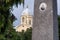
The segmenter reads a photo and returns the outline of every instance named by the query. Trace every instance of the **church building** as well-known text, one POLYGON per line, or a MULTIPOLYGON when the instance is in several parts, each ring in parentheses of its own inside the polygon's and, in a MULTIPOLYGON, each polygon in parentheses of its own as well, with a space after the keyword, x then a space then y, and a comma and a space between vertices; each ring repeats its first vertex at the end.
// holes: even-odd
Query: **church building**
POLYGON ((28 27, 29 28, 32 27, 33 23, 32 24, 33 20, 33 17, 30 13, 28 8, 27 8, 22 12, 21 19, 21 24, 16 27, 16 31, 18 32, 22 32, 22 30, 26 31, 28 27))

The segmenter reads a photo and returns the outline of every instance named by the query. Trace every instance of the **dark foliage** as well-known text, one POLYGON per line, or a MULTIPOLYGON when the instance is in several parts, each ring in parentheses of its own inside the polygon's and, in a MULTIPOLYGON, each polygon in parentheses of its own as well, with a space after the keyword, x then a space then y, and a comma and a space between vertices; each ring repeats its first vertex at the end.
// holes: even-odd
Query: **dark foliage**
POLYGON ((59 34, 59 39, 60 37, 60 16, 58 16, 58 22, 59 34))
POLYGON ((17 5, 15 6, 18 7, 18 2, 19 4, 23 3, 24 5, 24 0, 0 0, 0 40, 12 40, 16 38, 15 36, 18 34, 16 32, 13 28, 13 23, 16 19, 14 15, 13 15, 11 11, 13 6, 13 5, 17 5))

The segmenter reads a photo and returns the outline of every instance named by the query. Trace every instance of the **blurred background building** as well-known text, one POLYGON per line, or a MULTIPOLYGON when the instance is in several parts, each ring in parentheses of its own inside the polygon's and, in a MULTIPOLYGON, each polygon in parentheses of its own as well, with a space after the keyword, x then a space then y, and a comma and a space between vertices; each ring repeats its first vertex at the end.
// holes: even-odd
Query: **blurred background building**
POLYGON ((28 27, 29 28, 32 27, 33 23, 33 17, 30 13, 28 7, 22 12, 22 13, 20 17, 21 19, 21 24, 19 24, 16 28, 17 33, 18 32, 22 32, 22 30, 26 31, 28 27))

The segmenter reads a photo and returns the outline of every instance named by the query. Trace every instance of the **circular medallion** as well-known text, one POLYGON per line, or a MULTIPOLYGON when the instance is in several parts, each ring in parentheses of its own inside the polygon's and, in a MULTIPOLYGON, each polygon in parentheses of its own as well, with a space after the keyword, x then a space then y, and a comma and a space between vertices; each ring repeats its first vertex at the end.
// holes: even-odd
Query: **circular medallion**
POLYGON ((45 11, 47 7, 47 4, 45 3, 41 3, 39 7, 40 12, 41 11, 45 11))

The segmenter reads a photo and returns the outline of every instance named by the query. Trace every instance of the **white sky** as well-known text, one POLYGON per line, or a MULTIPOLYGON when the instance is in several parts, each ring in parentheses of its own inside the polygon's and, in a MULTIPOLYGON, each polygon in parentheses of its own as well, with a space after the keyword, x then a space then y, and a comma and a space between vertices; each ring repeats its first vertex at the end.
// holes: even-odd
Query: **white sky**
MULTIPOLYGON (((26 9, 27 5, 29 9, 32 15, 33 15, 34 11, 33 8, 34 10, 34 0, 25 0, 24 7, 23 9, 23 4, 19 5, 18 4, 18 8, 14 6, 13 7, 13 12, 12 13, 16 16, 17 20, 12 24, 15 26, 16 26, 20 24, 20 17, 23 10, 26 9)), ((58 10, 58 15, 60 15, 60 0, 57 0, 57 4, 58 10)))
POLYGON ((58 11, 58 15, 60 15, 60 0, 57 0, 58 11))

